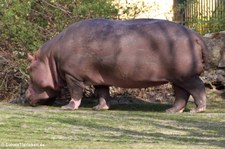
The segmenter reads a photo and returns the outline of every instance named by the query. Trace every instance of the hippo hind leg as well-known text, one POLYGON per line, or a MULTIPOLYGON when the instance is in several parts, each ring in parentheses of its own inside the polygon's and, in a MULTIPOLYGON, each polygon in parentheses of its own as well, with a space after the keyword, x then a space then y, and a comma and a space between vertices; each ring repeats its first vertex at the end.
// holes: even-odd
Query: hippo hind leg
POLYGON ((97 106, 93 107, 94 110, 108 110, 109 108, 109 104, 107 100, 110 96, 109 90, 109 86, 94 86, 95 88, 95 97, 96 95, 99 99, 99 102, 97 106))
POLYGON ((178 86, 184 89, 194 98, 194 103, 195 101, 196 108, 193 109, 189 112, 204 112, 206 109, 206 96, 205 87, 203 81, 198 77, 200 76, 194 76, 184 81, 183 81, 175 84, 178 86))
POLYGON ((175 85, 174 83, 173 86, 173 87, 175 95, 175 100, 173 106, 173 107, 165 111, 169 113, 179 112, 180 113, 184 111, 182 110, 184 110, 187 103, 190 95, 187 91, 180 87, 175 85))

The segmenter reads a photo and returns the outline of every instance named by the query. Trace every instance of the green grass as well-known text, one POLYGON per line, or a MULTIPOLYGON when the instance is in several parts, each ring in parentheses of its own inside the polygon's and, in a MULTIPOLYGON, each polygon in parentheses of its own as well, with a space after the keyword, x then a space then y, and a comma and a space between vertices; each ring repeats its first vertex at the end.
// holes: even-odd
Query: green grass
MULTIPOLYGON (((163 112, 169 105, 157 104, 141 104, 119 105, 114 105, 110 111, 95 111, 91 110, 91 107, 82 107, 76 111, 64 111, 57 107, 40 106, 35 108, 31 107, 23 106, 1 102, 0 105, 0 148, 71 148, 129 148, 164 148, 168 149, 181 148, 200 148, 225 148, 225 100, 209 101, 207 112, 204 113, 194 114, 187 112, 179 114, 170 114, 163 112)), ((195 105, 193 103, 189 103, 187 110, 195 105)))

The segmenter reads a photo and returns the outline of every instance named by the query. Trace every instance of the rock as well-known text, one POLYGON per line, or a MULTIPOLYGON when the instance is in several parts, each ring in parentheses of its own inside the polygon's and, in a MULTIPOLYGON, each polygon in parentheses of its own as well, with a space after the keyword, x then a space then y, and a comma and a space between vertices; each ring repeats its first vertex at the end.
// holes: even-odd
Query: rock
POLYGON ((225 68, 225 31, 220 31, 222 32, 218 32, 204 35, 204 38, 206 43, 208 47, 211 52, 210 61, 211 61, 211 65, 214 67, 216 67, 225 68))
POLYGON ((216 80, 218 83, 219 84, 218 89, 224 89, 225 85, 225 71, 223 70, 217 70, 217 80, 216 80))
POLYGON ((210 61, 211 69, 208 71, 204 72, 204 73, 202 76, 203 81, 205 82, 206 86, 212 89, 221 90, 223 90, 225 87, 225 31, 221 31, 219 32, 207 34, 204 37, 206 43, 211 53, 210 54, 210 61))
POLYGON ((225 68, 225 59, 221 59, 219 62, 218 67, 221 68, 225 68))

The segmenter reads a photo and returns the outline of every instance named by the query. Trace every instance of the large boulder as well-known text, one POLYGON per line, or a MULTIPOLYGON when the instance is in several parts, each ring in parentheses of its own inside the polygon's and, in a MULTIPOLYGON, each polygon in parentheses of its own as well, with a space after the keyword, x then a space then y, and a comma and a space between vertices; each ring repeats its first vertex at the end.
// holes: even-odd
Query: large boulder
POLYGON ((224 68, 225 68, 225 31, 221 31, 221 32, 212 33, 208 34, 205 35, 204 38, 208 47, 211 52, 211 63, 213 67, 224 68))
POLYGON ((204 37, 205 40, 208 47, 211 52, 210 56, 211 68, 210 70, 205 72, 203 76, 203 78, 204 82, 210 86, 212 88, 220 89, 224 89, 225 87, 225 31, 221 31, 219 32, 206 34, 204 37))

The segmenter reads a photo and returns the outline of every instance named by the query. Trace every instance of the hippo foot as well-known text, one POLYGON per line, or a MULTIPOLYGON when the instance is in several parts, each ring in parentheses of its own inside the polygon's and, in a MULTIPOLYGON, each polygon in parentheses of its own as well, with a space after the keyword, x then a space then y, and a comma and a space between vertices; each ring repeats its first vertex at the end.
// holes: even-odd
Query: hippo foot
POLYGON ((76 100, 72 99, 69 103, 69 104, 66 105, 61 107, 61 109, 66 110, 77 110, 80 104, 81 100, 76 100))
POLYGON ((108 110, 109 108, 109 106, 105 104, 106 105, 102 105, 100 104, 98 105, 93 107, 93 110, 108 110))
POLYGON ((182 113, 184 111, 184 107, 182 108, 173 107, 168 109, 165 111, 168 113, 182 113))
POLYGON ((205 112, 206 108, 206 106, 198 108, 196 108, 193 109, 189 112, 194 113, 198 113, 205 112))

